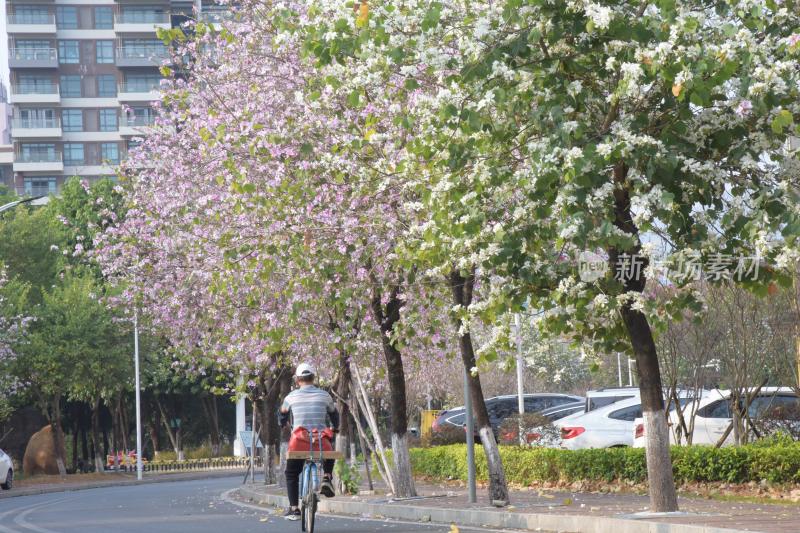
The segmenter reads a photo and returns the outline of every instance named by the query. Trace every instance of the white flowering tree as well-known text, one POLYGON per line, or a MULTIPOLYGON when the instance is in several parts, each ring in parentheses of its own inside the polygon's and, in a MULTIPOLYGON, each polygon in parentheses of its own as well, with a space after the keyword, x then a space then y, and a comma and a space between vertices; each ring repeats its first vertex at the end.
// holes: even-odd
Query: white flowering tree
POLYGON ((401 103, 409 137, 404 156, 385 163, 386 182, 403 182, 417 211, 425 215, 407 234, 425 260, 439 263, 430 273, 479 270, 496 277, 482 304, 471 309, 491 318, 526 303, 548 314, 541 327, 549 334, 571 336, 602 352, 626 351, 636 357, 648 441, 647 456, 652 511, 670 511, 678 509, 669 454, 661 378, 652 326, 655 320, 703 304, 687 283, 696 277, 731 278, 757 291, 789 278, 779 270, 797 257, 794 245, 800 222, 792 192, 798 177, 784 171, 787 140, 800 118, 797 59, 800 55, 800 7, 795 0, 659 1, 518 0, 433 2, 408 0, 356 6, 349 16, 323 25, 310 47, 322 62, 347 55, 371 73, 358 78, 373 84, 386 79, 387 91, 365 96, 378 110, 392 100, 401 103), (668 300, 655 300, 647 284, 657 273, 657 261, 671 267, 674 290, 668 300), (579 256, 586 250, 608 268, 581 276, 579 256))

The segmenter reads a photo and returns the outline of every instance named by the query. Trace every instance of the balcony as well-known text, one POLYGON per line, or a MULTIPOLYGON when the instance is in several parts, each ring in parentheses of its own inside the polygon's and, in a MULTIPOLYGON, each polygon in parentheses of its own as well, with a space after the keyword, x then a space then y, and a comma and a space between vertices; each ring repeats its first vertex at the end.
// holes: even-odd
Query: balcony
POLYGON ((147 129, 153 126, 155 123, 154 117, 131 117, 127 118, 123 117, 119 126, 119 134, 122 136, 141 136, 147 134, 147 129))
POLYGON ((55 16, 51 14, 43 15, 21 14, 12 14, 7 16, 7 33, 12 34, 56 34, 56 25, 55 16))
POLYGON ((56 48, 11 48, 9 55, 9 68, 58 68, 58 62, 56 48))
POLYGON ((13 138, 37 138, 60 137, 62 132, 60 121, 58 118, 46 119, 48 118, 28 119, 17 118, 12 120, 11 127, 11 134, 13 138))
POLYGON ((150 102, 160 100, 160 87, 158 83, 144 85, 140 83, 121 83, 118 88, 118 95, 117 97, 120 102, 150 102))
POLYGON ((168 13, 144 13, 140 12, 132 13, 121 12, 115 16, 114 30, 118 33, 155 33, 159 28, 164 29, 170 29, 171 25, 170 16, 168 13))
POLYGON ((60 172, 64 169, 61 152, 45 152, 43 153, 28 153, 30 154, 16 153, 13 166, 13 172, 60 172))
POLYGON ((130 45, 117 48, 116 63, 118 67, 159 67, 168 56, 166 47, 153 45, 130 45))
POLYGON ((55 84, 49 85, 13 85, 10 96, 10 104, 16 104, 45 103, 60 103, 59 85, 55 84))

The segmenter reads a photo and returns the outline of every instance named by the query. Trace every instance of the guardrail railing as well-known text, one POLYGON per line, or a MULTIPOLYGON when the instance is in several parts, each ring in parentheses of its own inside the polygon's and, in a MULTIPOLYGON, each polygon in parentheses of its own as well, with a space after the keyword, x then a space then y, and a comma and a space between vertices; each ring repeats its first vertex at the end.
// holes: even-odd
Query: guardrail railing
POLYGON ((20 60, 36 61, 43 60, 55 60, 57 57, 57 52, 55 48, 11 48, 10 55, 13 59, 20 60))
POLYGON ((10 14, 6 16, 8 25, 14 24, 21 25, 55 25, 55 15, 51 14, 10 14))
POLYGON ((29 119, 17 118, 12 120, 12 128, 21 129, 57 128, 60 128, 60 119, 56 118, 39 118, 29 119))

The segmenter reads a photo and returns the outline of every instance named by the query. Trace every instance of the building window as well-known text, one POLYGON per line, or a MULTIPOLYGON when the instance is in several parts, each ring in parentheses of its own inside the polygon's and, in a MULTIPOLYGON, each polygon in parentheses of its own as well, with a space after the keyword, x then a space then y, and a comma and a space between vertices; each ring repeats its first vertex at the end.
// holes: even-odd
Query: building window
POLYGON ((119 148, 117 143, 101 143, 101 160, 106 163, 115 164, 119 164, 119 148))
POLYGON ((15 127, 26 128, 52 128, 57 126, 55 119, 55 110, 44 108, 22 108, 18 110, 18 117, 15 122, 15 127))
POLYGON ((45 196, 56 193, 57 182, 57 178, 53 177, 36 177, 34 178, 24 178, 24 194, 30 196, 45 196))
POLYGON ((53 94, 55 91, 55 85, 49 76, 25 74, 20 74, 14 91, 19 94, 53 94))
POLYGON ((62 112, 62 129, 66 132, 78 132, 83 131, 83 112, 79 109, 64 109, 62 112))
POLYGON ((74 6, 58 6, 56 10, 56 21, 58 29, 78 29, 78 21, 77 8, 74 6))
POLYGON ((79 165, 83 165, 85 160, 84 157, 84 143, 64 143, 63 147, 64 159, 64 165, 72 166, 79 165))
POLYGON ((10 16, 10 20, 17 24, 52 24, 50 16, 46 7, 32 6, 16 6, 14 9, 14 13, 10 16))
POLYGON ((122 57, 127 58, 142 58, 147 59, 155 57, 156 58, 167 57, 167 51, 165 46, 162 41, 155 39, 123 39, 121 45, 121 49, 122 57))
POLYGON ((52 59, 52 45, 50 41, 44 40, 21 39, 15 41, 12 55, 15 59, 32 61, 47 60, 52 59))
POLYGON ((132 92, 136 93, 149 92, 159 89, 161 77, 157 75, 145 74, 139 75, 128 75, 126 79, 126 92, 132 92))
POLYGON ((117 92, 116 77, 113 75, 97 75, 98 92, 98 96, 103 97, 117 97, 117 92))
POLYGON ((99 115, 100 127, 100 131, 106 132, 118 130, 118 109, 101 109, 99 115))
POLYGON ((114 64, 114 41, 96 41, 96 62, 99 64, 114 64))
POLYGON ((79 41, 75 40, 60 40, 58 43, 58 48, 59 62, 62 64, 80 64, 80 52, 79 41))
POLYGON ((23 162, 53 162, 58 161, 55 149, 55 144, 49 143, 33 143, 31 144, 22 144, 20 148, 20 154, 23 162))
POLYGON ((62 97, 77 98, 82 96, 81 83, 81 75, 62 75, 60 78, 60 83, 61 87, 60 92, 62 97))
POLYGON ((113 12, 111 7, 107 7, 96 7, 94 10, 94 28, 99 29, 113 29, 113 12))
POLYGON ((166 14, 161 10, 149 7, 123 7, 121 14, 121 20, 125 23, 157 23, 166 21, 166 14))
POLYGON ((129 109, 127 115, 127 124, 130 126, 149 126, 153 124, 155 120, 155 111, 148 107, 138 107, 129 109))

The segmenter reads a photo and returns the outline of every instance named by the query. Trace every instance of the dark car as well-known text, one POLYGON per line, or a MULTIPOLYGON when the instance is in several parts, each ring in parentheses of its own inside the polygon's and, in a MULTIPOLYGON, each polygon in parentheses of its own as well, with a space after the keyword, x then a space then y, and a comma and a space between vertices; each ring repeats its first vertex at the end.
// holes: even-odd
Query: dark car
MULTIPOLYGON (((499 428, 504 420, 518 412, 518 397, 514 395, 506 395, 490 398, 485 400, 489 417, 490 424, 497 438, 499 428)), ((567 404, 579 402, 583 402, 584 398, 577 396, 551 393, 524 394, 525 413, 532 413, 539 412, 567 404)), ((433 432, 441 431, 448 426, 463 428, 466 424, 465 408, 461 406, 441 412, 432 425, 433 432)))

